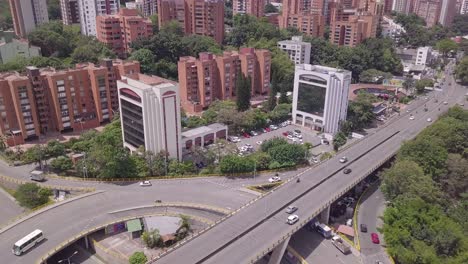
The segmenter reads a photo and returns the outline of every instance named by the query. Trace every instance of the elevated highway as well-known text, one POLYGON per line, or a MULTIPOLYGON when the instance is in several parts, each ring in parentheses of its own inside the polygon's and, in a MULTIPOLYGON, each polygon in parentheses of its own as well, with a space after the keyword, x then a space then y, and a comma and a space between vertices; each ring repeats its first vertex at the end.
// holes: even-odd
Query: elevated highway
POLYGON ((446 87, 446 92, 434 94, 429 99, 422 98, 411 106, 415 119, 410 121, 408 113, 379 131, 346 150, 338 156, 317 167, 308 170, 300 174, 301 182, 291 181, 280 188, 251 205, 233 215, 206 232, 167 253, 159 259, 155 259, 156 263, 252 263, 277 247, 282 246, 283 240, 287 242, 292 234, 329 206, 334 201, 353 187, 394 155, 404 141, 412 139, 422 130, 429 125, 428 118, 434 120, 449 107, 460 101, 466 91, 450 80, 455 86, 446 87), (296 213, 300 218, 299 222, 292 226, 285 223, 288 215, 284 212, 287 205, 295 205, 300 208, 296 213), (347 164, 342 164, 338 160, 342 154, 350 159, 347 164), (341 171, 346 167, 352 168, 351 174, 345 174, 341 171), (443 105, 443 101, 448 101, 447 105, 443 105), (424 111, 426 105, 429 111, 424 111))

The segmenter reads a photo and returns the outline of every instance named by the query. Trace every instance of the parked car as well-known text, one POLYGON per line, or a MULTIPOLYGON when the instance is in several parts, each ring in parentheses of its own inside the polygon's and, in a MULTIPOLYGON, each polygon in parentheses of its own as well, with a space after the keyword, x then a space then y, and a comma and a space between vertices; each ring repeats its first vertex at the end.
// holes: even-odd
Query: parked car
POLYGON ((352 227, 353 220, 352 219, 348 219, 346 222, 346 225, 350 227, 352 227))
POLYGON ((270 132, 272 130, 268 127, 263 130, 266 130, 266 132, 270 132))
POLYGON ((301 143, 302 141, 302 139, 298 138, 292 138, 292 141, 295 143, 301 143))
POLYGON ((371 235, 371 239, 374 244, 379 244, 380 242, 379 237, 377 233, 372 233, 371 235))
POLYGON ((243 136, 246 138, 250 138, 250 135, 247 133, 243 133, 243 136))
POLYGON ((432 122, 432 119, 431 118, 427 118, 427 122, 432 122))
POLYGON ((277 130, 278 128, 279 127, 275 125, 271 125, 268 127, 272 130, 277 130))
POLYGON ((258 145, 260 145, 264 142, 262 141, 257 141, 256 144, 258 145))
POLYGON ((328 145, 331 143, 326 139, 321 139, 321 144, 328 145))
POLYGON ((446 105, 449 103, 446 101, 444 101, 443 104, 446 105))
POLYGON ((281 178, 278 176, 274 176, 268 179, 270 180, 267 180, 271 183, 277 182, 281 181, 281 178))
POLYGON ((345 168, 343 171, 344 174, 348 174, 352 172, 353 171, 349 168, 345 168))
POLYGON ((261 129, 262 133, 267 133, 268 131, 267 132, 266 128, 263 128, 261 129))
POLYGON ((304 137, 300 134, 295 133, 297 134, 293 135, 297 138, 301 139, 304 137))
POLYGON ((291 225, 292 225, 298 221, 299 219, 300 218, 296 215, 290 215, 287 219, 287 223, 291 225))
POLYGON ((291 214, 295 212, 295 210, 296 212, 298 208, 295 206, 288 206, 286 209, 286 213, 291 214))
POLYGON ((301 134, 301 130, 296 129, 293 131, 299 134, 301 134))
POLYGON ((344 156, 338 160, 340 161, 338 162, 342 163, 346 163, 348 160, 346 156, 344 156))
POLYGON ((287 137, 289 135, 288 132, 283 132, 282 135, 287 137))
POLYGON ((366 233, 367 231, 367 225, 363 224, 360 225, 361 232, 366 233))
POLYGON ((138 184, 143 187, 149 186, 152 186, 151 182, 146 180, 147 181, 143 181, 138 184))
POLYGON ((287 135, 287 137, 289 140, 293 140, 295 138, 291 135, 287 135))
POLYGON ((319 163, 319 159, 317 158, 313 158, 313 162, 315 163, 319 163))
POLYGON ((258 134, 258 132, 254 131, 250 131, 250 135, 253 136, 257 136, 258 134))

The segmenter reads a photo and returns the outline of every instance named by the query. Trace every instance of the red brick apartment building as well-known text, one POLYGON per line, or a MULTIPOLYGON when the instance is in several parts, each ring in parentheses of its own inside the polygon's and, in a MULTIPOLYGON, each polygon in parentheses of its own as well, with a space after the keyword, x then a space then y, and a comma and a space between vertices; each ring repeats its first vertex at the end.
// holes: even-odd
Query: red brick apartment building
POLYGON ((132 42, 142 37, 149 37, 153 35, 151 20, 146 18, 141 17, 136 9, 126 9, 124 8, 119 10, 119 13, 115 15, 107 15, 97 16, 96 21, 97 38, 100 42, 104 43, 111 49, 121 58, 125 58, 130 54, 131 50, 130 46, 132 42))
POLYGON ((246 14, 258 17, 263 17, 264 15, 264 9, 266 4, 266 0, 233 0, 233 15, 240 14, 246 14))
POLYGON ((239 52, 225 52, 219 56, 206 52, 200 54, 198 59, 193 57, 181 57, 178 63, 178 69, 180 92, 181 103, 184 110, 189 113, 193 113, 200 112, 211 104, 215 100, 221 100, 234 99, 236 95, 236 89, 235 84, 238 74, 242 73, 246 76, 250 76, 252 80, 252 95, 267 95, 269 91, 271 64, 271 53, 267 50, 256 50, 252 48, 241 48, 239 52))
POLYGON ((59 132, 76 131, 96 127, 112 119, 114 111, 118 110, 118 95, 116 82, 123 75, 140 72, 140 66, 138 62, 126 62, 119 60, 107 60, 102 60, 101 65, 95 65, 91 63, 79 64, 73 69, 57 70, 50 68, 39 69, 35 67, 28 67, 24 75, 17 72, 0 73, 0 134, 8 138, 7 142, 10 146, 21 144, 30 139, 34 139, 49 132, 59 132))
POLYGON ((158 17, 160 27, 173 20, 178 21, 184 31, 187 35, 193 34, 207 36, 214 38, 217 43, 222 44, 224 37, 224 0, 160 0, 158 3, 159 16, 158 17))
POLYGON ((325 24, 324 9, 324 1, 310 0, 283 0, 282 14, 279 17, 279 27, 282 29, 290 27, 294 27, 298 29, 306 35, 310 35, 316 37, 322 37, 324 33, 325 24))

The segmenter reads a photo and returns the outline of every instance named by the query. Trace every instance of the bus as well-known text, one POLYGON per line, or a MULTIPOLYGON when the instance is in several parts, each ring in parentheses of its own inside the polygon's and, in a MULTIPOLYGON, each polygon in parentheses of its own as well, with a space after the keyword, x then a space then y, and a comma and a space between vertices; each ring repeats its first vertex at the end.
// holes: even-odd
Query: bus
POLYGON ((23 253, 25 252, 44 239, 43 233, 41 230, 37 229, 32 232, 15 243, 12 250, 13 254, 19 256, 23 253))

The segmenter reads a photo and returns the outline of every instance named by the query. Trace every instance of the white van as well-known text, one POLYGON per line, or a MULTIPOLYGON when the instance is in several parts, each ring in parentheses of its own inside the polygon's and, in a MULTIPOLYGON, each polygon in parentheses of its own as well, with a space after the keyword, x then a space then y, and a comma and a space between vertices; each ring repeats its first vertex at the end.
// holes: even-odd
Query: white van
POLYGON ((287 222, 288 224, 292 225, 298 221, 299 219, 300 218, 296 215, 290 215, 289 217, 288 215, 287 222))

